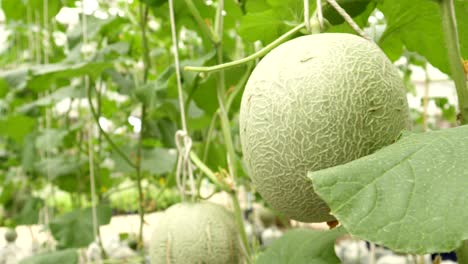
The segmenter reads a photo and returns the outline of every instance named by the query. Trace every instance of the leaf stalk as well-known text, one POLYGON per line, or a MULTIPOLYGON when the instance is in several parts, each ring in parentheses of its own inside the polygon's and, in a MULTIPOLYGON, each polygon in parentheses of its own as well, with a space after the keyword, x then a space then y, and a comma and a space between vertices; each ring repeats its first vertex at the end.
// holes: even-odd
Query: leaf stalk
POLYGON ((462 58, 460 50, 457 28, 454 5, 453 0, 441 0, 439 3, 442 19, 442 26, 444 34, 446 48, 448 53, 449 64, 451 72, 451 76, 454 81, 457 93, 459 109, 460 109, 459 120, 461 125, 468 124, 468 89, 462 63, 462 58))

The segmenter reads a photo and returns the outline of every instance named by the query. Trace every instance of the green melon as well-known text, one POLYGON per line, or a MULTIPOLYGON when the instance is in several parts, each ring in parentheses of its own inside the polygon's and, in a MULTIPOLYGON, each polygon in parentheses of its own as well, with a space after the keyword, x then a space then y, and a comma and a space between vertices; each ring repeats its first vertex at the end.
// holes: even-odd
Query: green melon
POLYGON ((409 113, 404 85, 397 70, 384 54, 375 44, 355 35, 338 33, 325 33, 300 37, 289 41, 277 47, 264 57, 253 71, 246 86, 242 99, 240 113, 240 135, 244 156, 252 181, 264 199, 275 209, 295 220, 306 222, 318 222, 334 220, 328 207, 314 192, 311 183, 306 177, 307 171, 314 171, 346 163, 372 153, 381 148, 392 143, 407 126, 409 113))
POLYGON ((12 243, 10 242, 15 242, 17 238, 17 234, 15 230, 16 229, 9 229, 7 230, 6 231, 4 237, 7 242, 12 243))
POLYGON ((241 260, 241 247, 239 235, 234 219, 234 215, 221 206, 207 202, 200 203, 182 203, 174 205, 167 209, 157 223, 151 239, 150 246, 151 263, 170 264, 194 263, 195 264, 222 264, 239 263, 241 260))

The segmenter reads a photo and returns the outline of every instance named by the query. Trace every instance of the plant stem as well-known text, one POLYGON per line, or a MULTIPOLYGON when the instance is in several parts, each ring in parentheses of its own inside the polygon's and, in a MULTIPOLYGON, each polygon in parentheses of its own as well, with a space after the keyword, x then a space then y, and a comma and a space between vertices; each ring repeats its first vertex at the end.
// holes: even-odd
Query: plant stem
POLYGON ((423 119, 423 127, 424 131, 427 131, 428 129, 428 112, 429 96, 430 78, 429 73, 427 67, 427 62, 424 66, 425 76, 424 87, 423 106, 423 111, 422 115, 423 119))
MULTIPOLYGON (((242 89, 245 85, 252 70, 252 63, 249 63, 246 71, 239 82, 236 84, 235 88, 228 96, 225 109, 226 113, 229 113, 231 107, 233 102, 237 95, 242 89)), ((207 157, 208 153, 212 140, 211 140, 217 120, 219 116, 219 107, 212 118, 205 141, 205 147, 203 153, 202 163, 206 162, 207 157)), ((200 189, 200 185, 201 183, 202 177, 199 177, 197 184, 197 188, 200 189)), ((201 171, 205 172, 202 168, 201 171)), ((211 175, 206 175, 209 176, 211 175)))
MULTIPOLYGON (((205 144, 203 152, 202 160, 201 160, 203 164, 206 163, 207 158, 210 146, 211 146, 212 138, 213 134, 215 130, 216 122, 218 118, 218 113, 219 111, 217 110, 212 117, 208 131, 205 138, 204 139, 205 144)), ((200 194, 200 190, 201 184, 203 177, 202 178, 202 174, 197 180, 197 185, 196 187, 198 191, 198 194, 200 194)), ((204 172, 204 170, 201 171, 204 172)))
POLYGON ((448 54, 449 64, 451 72, 451 76, 455 83, 460 111, 460 123, 463 125, 468 123, 468 91, 462 63, 462 57, 460 51, 456 21, 453 0, 440 0, 440 8, 442 19, 442 25, 445 39, 445 43, 448 54))
MULTIPOLYGON (((38 31, 35 33, 36 39, 35 37, 36 45, 36 64, 40 64, 42 63, 41 50, 42 45, 41 44, 41 39, 40 30, 36 30, 38 31)), ((38 10, 33 10, 35 25, 36 25, 40 28, 39 14, 38 10)))
POLYGON ((264 56, 274 48, 276 47, 298 32, 304 27, 304 23, 301 23, 272 42, 262 49, 252 54, 245 58, 230 62, 213 66, 205 67, 201 67, 187 66, 183 69, 187 71, 208 72, 214 72, 241 65, 248 62, 264 56))
POLYGON ((468 262, 468 241, 466 240, 464 241, 463 241, 460 247, 456 250, 457 260, 459 264, 467 264, 468 262))
MULTIPOLYGON (((44 29, 43 33, 46 40, 45 42, 48 43, 50 43, 50 38, 49 36, 51 35, 49 30, 48 15, 48 8, 49 10, 48 4, 48 0, 44 0, 46 1, 43 1, 43 29, 44 29)), ((49 63, 49 59, 48 52, 49 52, 47 48, 43 46, 44 62, 45 64, 49 63)))
POLYGON ((232 192, 231 188, 224 183, 219 181, 214 172, 206 165, 201 161, 194 151, 190 151, 190 157, 192 161, 202 172, 206 174, 209 179, 219 188, 224 191, 230 193, 232 192))
MULTIPOLYGON (((142 153, 143 141, 145 129, 146 111, 146 105, 143 101, 141 108, 141 116, 140 114, 141 126, 139 136, 138 144, 137 148, 135 170, 136 168, 136 175, 138 194, 138 209, 140 221, 139 222, 138 245, 139 249, 143 248, 143 240, 144 210, 144 195, 141 180, 142 182, 142 174, 141 167, 142 153)), ((141 2, 139 3, 140 15, 140 22, 142 37, 143 59, 144 63, 143 84, 147 83, 150 66, 151 68, 150 61, 148 45, 148 41, 146 33, 146 29, 148 13, 148 6, 141 2)))
MULTIPOLYGON (((321 0, 316 0, 316 11, 314 12, 317 20, 318 20, 321 31, 324 27, 323 16, 322 8, 322 4, 321 0)), ((309 20, 311 19, 309 18, 308 18, 309 20)))
MULTIPOLYGON (((107 254, 102 243, 102 238, 100 233, 100 229, 97 217, 97 209, 96 207, 100 200, 96 198, 96 185, 94 165, 94 153, 92 137, 93 137, 92 128, 92 124, 91 122, 88 132, 88 154, 89 168, 90 172, 89 174, 90 178, 91 190, 92 215, 93 223, 93 230, 94 236, 97 241, 99 247, 101 251, 101 255, 103 259, 107 259, 107 254)), ((98 106, 98 110, 97 115, 92 103, 91 96, 91 90, 90 79, 88 75, 84 75, 84 85, 87 92, 89 105, 93 117, 96 121, 97 125, 100 129, 101 135, 103 131, 100 126, 98 117, 101 111, 99 90, 98 92, 96 88, 98 106)), ((86 16, 84 12, 84 0, 82 0, 81 3, 82 8, 81 12, 82 18, 81 22, 82 24, 82 41, 83 45, 86 45, 88 40, 87 31, 87 25, 86 16)), ((99 153, 100 151, 100 145, 99 147, 99 153)))
POLYGON ((219 116, 219 110, 217 110, 214 114, 210 123, 210 125, 206 136, 204 140, 205 142, 205 143, 202 160, 204 162, 206 162, 209 150, 211 143, 212 140, 211 139, 213 134, 215 130, 216 122, 219 116))
POLYGON ((357 24, 352 18, 346 11, 346 10, 341 7, 337 2, 336 0, 326 0, 343 18, 351 27, 356 32, 361 36, 366 39, 371 41, 371 39, 357 24))
MULTIPOLYGON (((97 106, 96 104, 97 112, 98 116, 101 116, 102 110, 101 94, 102 90, 102 80, 99 81, 99 85, 98 87, 96 82, 96 100, 97 106)), ((98 130, 98 134, 97 141, 98 139, 97 145, 98 151, 97 149, 96 158, 98 162, 97 167, 99 168, 99 162, 101 161, 102 143, 102 134, 101 130, 98 130)), ((100 190, 101 187, 101 176, 100 169, 98 169, 96 171, 96 178, 95 176, 96 182, 97 189, 100 190)), ((102 195, 100 191, 97 192, 98 198, 98 203, 100 203, 102 199, 102 195)))
POLYGON ((138 194, 138 209, 140 221, 139 223, 138 244, 139 249, 143 248, 143 236, 144 214, 144 197, 142 185, 141 183, 142 179, 141 163, 142 157, 142 143, 144 135, 144 122, 146 114, 146 108, 145 104, 142 104, 141 111, 141 128, 138 142, 136 158, 136 175, 138 194))
MULTIPOLYGON (((236 158, 231 132, 228 114, 225 108, 225 94, 224 71, 220 71, 218 76, 217 85, 217 96, 219 107, 219 111, 222 131, 227 151, 227 160, 229 172, 234 186, 236 186, 237 169, 236 158)), ((231 198, 233 203, 235 219, 237 225, 240 233, 242 242, 246 251, 248 258, 250 258, 251 254, 250 245, 249 245, 245 229, 241 210, 236 192, 231 193, 231 198)), ((219 0, 216 14, 215 31, 219 39, 219 43, 216 45, 217 59, 218 64, 223 64, 223 49, 222 45, 223 29, 223 17, 222 13, 224 8, 224 0, 219 0)), ((246 260, 250 262, 250 259, 246 260)))
MULTIPOLYGON (((453 0, 439 0, 440 8, 442 19, 442 24, 445 40, 445 44, 447 49, 450 69, 451 71, 451 76, 454 81, 457 92, 458 101, 460 112, 460 118, 459 118, 461 125, 468 124, 468 90, 462 63, 457 28, 454 6, 453 0)), ((468 264, 468 242, 466 239, 456 251, 459 264, 468 264)))
POLYGON ((247 263, 251 263, 251 258, 252 254, 250 246, 248 240, 243 220, 242 212, 236 192, 231 192, 230 194, 234 209, 236 223, 239 229, 240 234, 242 242, 243 245, 245 250, 246 256, 246 261, 247 263))
POLYGON ((235 88, 228 96, 226 104, 226 112, 229 113, 230 111, 230 109, 234 100, 242 89, 243 88, 244 88, 252 71, 253 67, 253 63, 249 63, 247 66, 247 67, 246 71, 242 77, 236 85, 235 88))
POLYGON ((311 32, 310 22, 309 7, 309 0, 303 0, 304 4, 304 23, 306 28, 309 33, 311 32))
MULTIPOLYGON (((96 194, 94 168, 94 156, 93 143, 92 141, 93 137, 93 133, 92 120, 89 124, 87 136, 88 136, 88 158, 90 181, 92 212, 93 234, 94 238, 98 238, 98 232, 99 226, 97 218, 97 213, 96 209, 97 203, 96 194)), ((90 90, 89 85, 85 85, 89 87, 85 87, 90 90)))
POLYGON ((219 41, 219 39, 217 35, 213 32, 212 28, 207 25, 198 11, 192 0, 185 0, 185 2, 190 12, 200 28, 203 33, 216 45, 219 41))
POLYGON ((95 122, 104 137, 109 144, 125 162, 129 165, 134 168, 136 167, 135 165, 127 156, 113 141, 108 134, 104 131, 99 122, 99 117, 94 107, 92 102, 91 89, 88 89, 87 98, 88 96, 88 101, 90 109, 91 112, 95 122))
POLYGON ((147 22, 148 14, 149 10, 147 4, 143 9, 143 5, 140 1, 140 14, 141 20, 140 22, 142 37, 143 58, 144 62, 144 73, 143 80, 144 84, 146 84, 148 77, 149 70, 151 67, 151 62, 149 54, 148 42, 147 35, 147 22))

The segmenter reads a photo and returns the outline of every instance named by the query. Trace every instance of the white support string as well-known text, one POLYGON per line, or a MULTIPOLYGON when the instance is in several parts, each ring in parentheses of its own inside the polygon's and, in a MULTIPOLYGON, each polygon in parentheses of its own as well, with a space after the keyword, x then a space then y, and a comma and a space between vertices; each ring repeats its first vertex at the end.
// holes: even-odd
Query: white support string
POLYGON ((190 159, 190 153, 192 145, 192 141, 188 133, 186 121, 184 103, 182 86, 181 81, 180 67, 177 41, 177 37, 174 13, 173 0, 169 0, 169 7, 171 30, 175 63, 178 94, 178 100, 180 111, 182 127, 182 130, 178 130, 175 135, 175 140, 178 152, 178 159, 176 173, 176 182, 183 198, 185 195, 186 178, 189 177, 192 198, 196 193, 195 182, 194 180, 192 166, 190 159))
POLYGON ((353 29, 355 31, 364 38, 368 40, 371 40, 369 36, 363 31, 351 17, 336 1, 337 0, 326 0, 343 18, 353 29))
POLYGON ((323 18, 322 5, 322 1, 320 0, 316 0, 316 9, 317 19, 319 23, 321 31, 322 31, 324 27, 323 18))
POLYGON ((309 33, 311 32, 310 18, 309 11, 309 0, 304 0, 304 23, 306 28, 309 33))
POLYGON ((175 62, 176 74, 177 80, 178 96, 179 104, 181 115, 182 127, 185 132, 187 132, 187 128, 185 115, 185 111, 182 90, 180 71, 179 57, 178 50, 176 30, 174 14, 173 0, 169 0, 170 20, 171 26, 171 30, 173 46, 173 50, 175 62))
MULTIPOLYGON (((96 240, 99 236, 98 230, 99 226, 98 227, 97 212, 96 204, 97 200, 96 197, 95 180, 94 167, 93 144, 92 139, 93 135, 92 130, 93 132, 93 126, 91 122, 88 128, 88 152, 89 170, 91 194, 92 224, 93 222, 93 235, 96 240)), ((86 15, 84 11, 85 6, 85 1, 81 0, 82 22, 82 38, 83 46, 87 45, 87 26, 86 15)), ((89 80, 88 76, 84 76, 85 89, 91 89, 90 87, 89 80)))
POLYGON ((194 181, 192 165, 190 159, 190 153, 192 145, 192 141, 188 134, 181 130, 177 130, 175 137, 176 145, 179 153, 176 174, 176 178, 178 186, 182 193, 185 194, 185 178, 189 177, 191 192, 192 195, 196 194, 195 181, 194 181))

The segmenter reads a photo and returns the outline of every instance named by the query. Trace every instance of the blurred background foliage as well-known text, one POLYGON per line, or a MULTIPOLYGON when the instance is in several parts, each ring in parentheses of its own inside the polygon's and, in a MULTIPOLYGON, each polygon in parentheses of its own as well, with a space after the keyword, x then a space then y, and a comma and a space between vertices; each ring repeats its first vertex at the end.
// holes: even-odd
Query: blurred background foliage
MULTIPOLYGON (((180 126, 175 69, 171 49, 170 26, 167 0, 88 0, 82 1, 60 0, 1 0, 0 29, 0 225, 47 224, 56 239, 69 235, 70 215, 89 214, 86 208, 90 205, 90 158, 93 165, 102 223, 108 222, 111 214, 135 213, 140 202, 145 212, 161 210, 180 200, 174 180, 176 158, 174 135, 180 126), (94 104, 95 116, 91 111, 89 102, 94 104), (143 187, 141 197, 137 186, 143 187), (89 156, 89 146, 95 157, 89 156), (97 120, 102 130, 96 127, 97 120)), ((447 76, 449 70, 437 3, 425 0, 341 0, 341 4, 399 68, 407 86, 414 131, 422 131, 456 126, 456 93, 447 76)), ((224 61, 232 61, 249 55, 271 42, 304 20, 302 0, 225 0, 222 56, 224 61)), ((226 148, 217 114, 218 108, 216 74, 181 73, 190 134, 194 142, 194 150, 213 171, 221 173, 227 168, 226 148)), ((213 28, 217 1, 205 0, 176 1, 175 8, 181 66, 216 65, 216 54, 212 41, 186 4, 191 2, 208 28, 213 28)), ((253 191, 241 160, 242 155, 238 135, 238 112, 243 87, 252 69, 251 64, 225 70, 226 99, 230 102, 229 117, 239 171, 238 183, 253 191)), ((468 1, 455 0, 462 55, 468 59, 468 1)), ((324 15, 332 25, 326 31, 354 33, 334 10, 324 5, 324 15)), ((84 246, 75 240, 63 239, 62 248, 84 246)), ((78 218, 76 225, 88 227, 86 217, 78 218)), ((311 1, 311 14, 315 7, 315 1, 311 1)))

